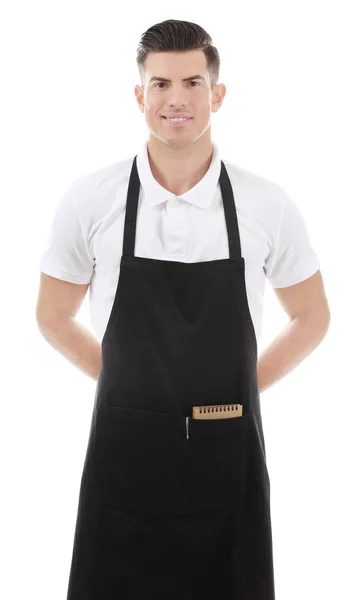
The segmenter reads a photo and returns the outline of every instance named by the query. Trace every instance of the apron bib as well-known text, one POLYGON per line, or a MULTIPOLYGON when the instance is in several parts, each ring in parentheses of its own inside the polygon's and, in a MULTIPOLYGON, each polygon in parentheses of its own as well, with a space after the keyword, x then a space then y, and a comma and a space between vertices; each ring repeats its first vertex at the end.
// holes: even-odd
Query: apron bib
POLYGON ((134 157, 128 186, 122 256, 116 294, 102 343, 101 361, 88 444, 81 482, 67 600, 198 600, 217 597, 226 600, 275 600, 270 511, 270 482, 266 462, 257 375, 257 342, 247 300, 244 259, 242 255, 233 191, 223 160, 219 181, 221 189, 229 244, 230 258, 194 263, 187 263, 138 257, 134 255, 137 214, 140 184, 134 157), (242 415, 224 418, 202 419, 192 418, 194 406, 243 405, 242 415))

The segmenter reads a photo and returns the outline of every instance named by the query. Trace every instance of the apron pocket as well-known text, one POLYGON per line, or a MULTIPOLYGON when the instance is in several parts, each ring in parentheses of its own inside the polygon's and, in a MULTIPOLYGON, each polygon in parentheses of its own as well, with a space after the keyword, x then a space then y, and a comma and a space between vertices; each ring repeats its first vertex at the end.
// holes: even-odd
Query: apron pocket
POLYGON ((253 417, 249 412, 239 417, 228 419, 214 420, 192 421, 190 431, 190 439, 192 443, 193 464, 192 469, 193 480, 192 484, 193 510, 217 510, 242 508, 245 494, 246 478, 250 430, 253 417))
POLYGON ((187 459, 188 443, 183 437, 183 429, 178 420, 178 427, 172 415, 136 410, 108 405, 103 420, 99 422, 97 460, 97 476, 100 503, 109 508, 126 508, 174 514, 186 513, 190 508, 188 490, 185 482, 189 463, 187 459))

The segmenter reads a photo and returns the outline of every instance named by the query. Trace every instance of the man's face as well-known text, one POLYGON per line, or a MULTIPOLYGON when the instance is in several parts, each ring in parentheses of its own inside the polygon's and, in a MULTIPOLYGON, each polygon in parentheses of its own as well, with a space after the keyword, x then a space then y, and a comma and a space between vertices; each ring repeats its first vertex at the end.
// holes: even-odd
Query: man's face
POLYGON ((143 87, 135 86, 135 93, 139 106, 144 114, 150 133, 154 135, 165 144, 177 147, 185 147, 199 139, 210 126, 211 113, 217 111, 222 103, 226 90, 223 84, 215 85, 212 90, 205 56, 202 50, 193 50, 184 52, 174 52, 150 53, 147 57, 145 63, 145 78, 143 87), (165 116, 174 115, 186 115, 186 121, 176 123, 168 121, 165 116))

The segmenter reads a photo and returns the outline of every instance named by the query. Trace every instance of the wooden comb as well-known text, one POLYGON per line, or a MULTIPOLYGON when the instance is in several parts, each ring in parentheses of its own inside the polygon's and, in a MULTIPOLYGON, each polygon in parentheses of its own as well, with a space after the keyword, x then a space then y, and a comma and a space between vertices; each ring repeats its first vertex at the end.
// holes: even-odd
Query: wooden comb
POLYGON ((223 405, 215 405, 193 406, 192 409, 192 419, 213 419, 230 418, 235 417, 242 416, 243 409, 243 405, 239 404, 227 404, 223 405))

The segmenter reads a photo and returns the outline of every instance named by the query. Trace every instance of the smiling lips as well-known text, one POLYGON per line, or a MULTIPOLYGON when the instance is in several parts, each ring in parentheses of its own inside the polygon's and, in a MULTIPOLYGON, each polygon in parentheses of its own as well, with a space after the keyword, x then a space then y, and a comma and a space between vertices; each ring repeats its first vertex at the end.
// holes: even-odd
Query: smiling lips
POLYGON ((162 117, 167 118, 185 118, 183 117, 190 119, 188 118, 192 118, 190 114, 184 113, 169 113, 166 115, 162 115, 162 117))
POLYGON ((178 127, 185 126, 192 118, 191 116, 185 115, 170 116, 168 117, 163 115, 162 118, 166 121, 168 125, 174 127, 178 127), (177 120, 172 120, 172 119, 176 119, 177 120))

